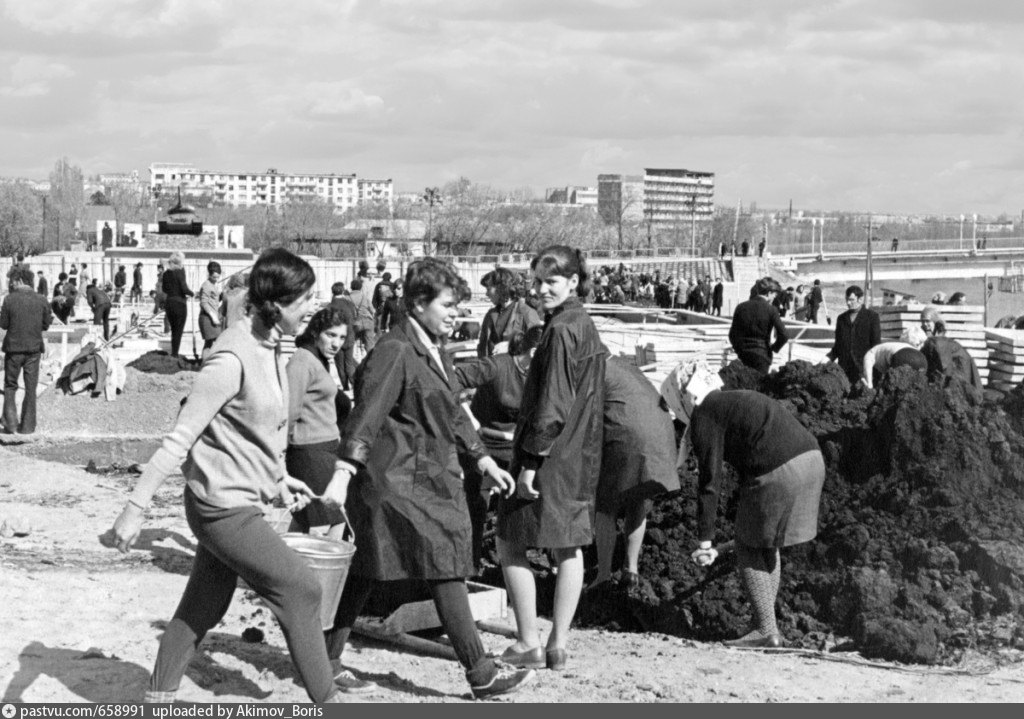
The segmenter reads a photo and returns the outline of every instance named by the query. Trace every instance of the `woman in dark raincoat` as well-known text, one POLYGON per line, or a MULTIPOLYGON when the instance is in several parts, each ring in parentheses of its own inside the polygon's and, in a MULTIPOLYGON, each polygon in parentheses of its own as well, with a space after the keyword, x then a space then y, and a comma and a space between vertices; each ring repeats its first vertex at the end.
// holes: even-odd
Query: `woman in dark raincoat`
POLYGON ((458 457, 461 452, 472 458, 488 483, 510 494, 514 487, 512 477, 487 456, 458 400, 461 389, 451 361, 441 344, 451 331, 466 284, 448 263, 429 258, 411 263, 405 282, 407 319, 380 339, 359 367, 355 379, 355 405, 344 426, 334 478, 323 494, 326 502, 345 505, 355 533, 357 549, 332 630, 327 634, 328 654, 339 672, 345 672, 339 661, 347 638, 376 580, 421 579, 427 583, 442 623, 477 698, 513 691, 532 676, 532 671, 500 672, 492 659, 486 656, 470 609, 465 577, 474 573, 470 522, 458 457))
POLYGON ((604 411, 604 430, 600 476, 597 489, 596 510, 596 541, 598 572, 591 586, 595 586, 611 578, 617 515, 623 515, 626 540, 626 584, 632 587, 638 583, 638 561, 653 496, 680 489, 676 458, 677 454, 675 430, 667 406, 658 391, 636 366, 623 358, 610 357, 606 365, 604 411))
POLYGON ((513 443, 513 474, 518 473, 516 499, 502 502, 498 518, 498 545, 506 586, 517 619, 518 639, 502 656, 505 661, 522 666, 545 665, 558 671, 565 667, 567 636, 583 585, 582 547, 593 541, 595 491, 600 468, 605 361, 607 353, 579 298, 588 292, 586 264, 578 251, 562 246, 552 246, 538 253, 531 265, 536 289, 548 315, 542 340, 530 365, 513 443), (526 557, 527 547, 550 548, 558 567, 552 627, 544 652, 541 647, 536 612, 534 576, 526 557))

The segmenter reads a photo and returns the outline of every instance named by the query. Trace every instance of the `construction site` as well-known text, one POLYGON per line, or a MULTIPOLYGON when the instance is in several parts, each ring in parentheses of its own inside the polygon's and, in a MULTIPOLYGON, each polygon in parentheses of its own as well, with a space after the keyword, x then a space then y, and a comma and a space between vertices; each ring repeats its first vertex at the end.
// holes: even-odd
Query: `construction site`
MULTIPOLYGON (((640 303, 587 306, 608 350, 637 364, 656 388, 679 362, 701 355, 720 371, 728 388, 756 389, 782 402, 819 441, 827 466, 817 540, 785 550, 777 612, 787 648, 761 651, 727 649, 718 642, 743 633, 751 618, 729 555, 707 569, 689 559, 696 540, 696 465, 688 462, 680 491, 657 498, 646 529, 638 587, 612 581, 582 598, 572 645, 573 667, 565 674, 546 673, 511 701, 906 701, 1024 701, 1024 509, 1024 331, 995 327, 990 303, 940 307, 949 333, 974 359, 986 387, 983 402, 972 402, 956 384, 944 388, 909 370, 892 371, 875 389, 854 389, 826 355, 835 340, 833 326, 786 319, 789 340, 764 378, 739 364, 727 338, 731 312, 759 276, 772 275, 786 286, 814 279, 760 257, 722 259, 639 258, 623 262, 680 278, 722 275, 726 284, 724 317, 640 303)), ((181 508, 182 478, 176 474, 156 496, 143 537, 127 556, 100 545, 99 537, 110 527, 138 473, 172 425, 196 375, 202 341, 190 315, 179 358, 170 357, 161 315, 148 302, 115 306, 109 343, 83 318, 48 330, 38 398, 39 429, 31 436, 3 435, 0 454, 7 468, 0 480, 0 556, 11 628, 0 641, 0 683, 4 701, 136 701, 145 687, 163 624, 172 614, 197 549, 181 508), (57 387, 60 373, 83 351, 103 358, 102 380, 57 387)), ((189 668, 179 698, 190 701, 305 701, 273 615, 250 590, 239 589, 228 615, 189 668)), ((349 663, 382 687, 375 700, 406 702, 471 701, 436 618, 412 598, 360 620, 349 663)), ((472 583, 473 611, 489 649, 501 651, 515 631, 498 569, 493 562, 472 583)), ((883 341, 918 323, 926 303, 876 288, 873 308, 881 314, 883 341)), ((122 257, 45 255, 31 262, 48 273, 84 258, 101 275, 139 256, 150 273, 162 250, 150 249, 122 257)), ((313 260, 319 298, 328 301, 331 282, 355 276, 355 261, 313 260)), ((467 319, 481 318, 487 308, 478 279, 495 265, 463 258, 456 264, 474 292, 467 319)), ((553 578, 545 555, 533 555, 542 614, 550 609, 553 578)), ((210 253, 186 251, 188 283, 198 288, 210 253)), ((251 252, 217 255, 227 276, 252 264, 251 252)), ((842 309, 846 280, 825 282, 828 305, 842 309)), ((719 536, 730 537, 735 498, 719 511, 719 536)), ((1018 282, 1009 278, 999 286, 1014 300, 1018 282)), ((408 259, 394 259, 387 266, 398 277, 408 259)), ((452 347, 457 357, 473 354, 472 343, 452 347)))

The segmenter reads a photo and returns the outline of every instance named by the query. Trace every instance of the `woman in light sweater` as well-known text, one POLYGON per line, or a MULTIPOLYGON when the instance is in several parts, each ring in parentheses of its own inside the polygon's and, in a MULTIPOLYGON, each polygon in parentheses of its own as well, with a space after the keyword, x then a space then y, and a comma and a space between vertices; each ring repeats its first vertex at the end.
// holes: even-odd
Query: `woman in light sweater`
POLYGON ((214 342, 223 330, 220 314, 220 309, 222 294, 220 283, 222 269, 219 263, 214 260, 207 264, 208 278, 200 287, 199 296, 200 313, 198 321, 201 334, 204 341, 203 350, 203 361, 207 357, 214 342))
POLYGON ((295 333, 313 306, 315 275, 308 263, 285 249, 275 248, 262 253, 251 272, 249 286, 252 316, 225 331, 197 377, 173 429, 150 460, 112 530, 114 544, 126 553, 141 533, 145 511, 154 493, 181 463, 186 482, 184 501, 187 519, 198 544, 190 579, 174 616, 163 635, 145 701, 158 703, 173 702, 181 679, 199 643, 225 615, 240 576, 267 602, 280 624, 298 673, 311 700, 318 703, 339 701, 341 691, 335 686, 319 621, 320 585, 314 573, 264 519, 264 508, 277 497, 296 510, 304 508, 312 496, 306 484, 287 475, 284 461, 288 422, 288 383, 280 346, 282 335, 295 333))

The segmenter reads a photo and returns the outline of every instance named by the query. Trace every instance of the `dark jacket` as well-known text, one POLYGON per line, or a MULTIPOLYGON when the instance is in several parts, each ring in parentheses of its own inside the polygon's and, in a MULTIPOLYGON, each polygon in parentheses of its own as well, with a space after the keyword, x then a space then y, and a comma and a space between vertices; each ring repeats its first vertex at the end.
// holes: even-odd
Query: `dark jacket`
POLYGON ((714 285, 712 296, 712 306, 716 308, 720 308, 723 306, 724 292, 724 288, 723 283, 719 282, 714 285))
POLYGON ((458 400, 461 389, 448 354, 441 351, 447 377, 443 376, 410 325, 410 319, 381 338, 360 365, 355 376, 355 406, 344 424, 338 456, 361 467, 349 487, 347 507, 358 543, 352 573, 377 580, 462 578, 475 573, 471 542, 471 526, 458 457, 460 452, 478 460, 485 452, 458 400))
POLYGON ((91 285, 87 288, 86 295, 87 303, 90 308, 95 310, 97 307, 101 307, 105 305, 111 305, 111 301, 107 293, 95 285, 91 285))
POLYGON ((383 302, 378 311, 377 318, 377 326, 378 332, 387 332, 400 324, 406 317, 406 312, 403 298, 390 296, 383 302))
POLYGON ((135 268, 133 271, 133 282, 132 289, 138 288, 141 292, 142 287, 143 277, 142 268, 135 268))
POLYGON ((343 350, 351 349, 354 345, 356 340, 355 322, 356 316, 356 310, 354 304, 347 296, 341 295, 333 297, 330 303, 330 307, 338 309, 344 316, 348 329, 347 334, 342 346, 343 350))
POLYGON ((127 276, 125 270, 119 270, 115 274, 113 282, 115 288, 124 288, 127 283, 127 276))
MULTIPOLYGON (((503 432, 514 433, 522 401, 527 372, 520 368, 517 358, 507 353, 460 362, 455 369, 460 383, 464 389, 476 389, 470 407, 473 414, 483 427, 503 432)), ((512 442, 484 435, 482 440, 491 456, 507 465, 511 460, 512 442)))
POLYGON ((951 338, 940 336, 929 337, 920 350, 928 362, 928 377, 933 381, 942 382, 944 386, 957 381, 961 382, 968 397, 976 403, 983 399, 984 392, 979 372, 975 362, 963 346, 951 338))
POLYGON ((847 310, 838 317, 835 327, 835 342, 828 354, 828 358, 837 361, 853 385, 862 377, 863 358, 867 351, 881 342, 880 318, 878 314, 870 309, 863 307, 857 313, 856 319, 851 323, 852 310, 847 310))
POLYGON ((588 545, 592 541, 596 490, 601 458, 606 351, 593 323, 578 298, 571 297, 548 316, 543 337, 530 365, 513 442, 512 475, 517 476, 521 468, 536 468, 535 487, 541 495, 537 500, 514 499, 502 502, 498 524, 498 536, 513 542, 547 548, 564 548, 588 545))
POLYGON ((0 308, 0 328, 7 331, 2 344, 2 352, 7 353, 40 353, 44 351, 45 345, 42 334, 52 323, 52 311, 46 298, 33 291, 30 286, 23 286, 7 294, 0 308))
POLYGON ((538 313, 523 300, 513 300, 507 307, 502 309, 495 306, 491 307, 484 316, 480 330, 478 346, 478 357, 484 357, 492 355, 495 345, 500 343, 510 341, 516 333, 524 332, 531 327, 541 325, 542 321, 538 313))
POLYGON ((758 296, 741 303, 735 309, 729 333, 730 343, 742 361, 750 366, 749 355, 762 360, 760 364, 766 372, 771 362, 773 354, 778 352, 788 341, 788 335, 778 310, 763 297, 758 296), (773 343, 770 336, 774 328, 776 338, 773 343))
POLYGON ((166 296, 166 300, 179 300, 183 301, 186 297, 190 297, 194 296, 194 292, 188 287, 186 277, 183 269, 179 268, 167 269, 163 274, 161 280, 161 288, 166 296))
POLYGON ((45 277, 39 277, 36 292, 45 297, 48 295, 49 288, 48 283, 45 277))

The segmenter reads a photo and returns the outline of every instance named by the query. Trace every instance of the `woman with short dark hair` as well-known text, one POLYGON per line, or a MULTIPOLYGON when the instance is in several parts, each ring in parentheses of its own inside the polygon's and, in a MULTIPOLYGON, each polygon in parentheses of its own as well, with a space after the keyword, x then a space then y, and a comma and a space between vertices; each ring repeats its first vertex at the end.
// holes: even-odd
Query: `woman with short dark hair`
POLYGON ((146 702, 173 703, 182 676, 205 634, 219 623, 229 607, 239 576, 265 601, 279 621, 296 668, 310 699, 317 703, 338 701, 339 689, 335 686, 319 620, 321 590, 319 581, 305 560, 289 547, 264 519, 264 508, 277 497, 295 511, 304 508, 313 495, 306 484, 288 475, 284 463, 288 424, 288 380, 279 345, 284 334, 296 334, 312 306, 315 275, 308 263, 284 249, 265 250, 251 270, 249 291, 254 313, 226 330, 197 376, 173 429, 150 459, 112 530, 114 543, 126 553, 141 533, 144 513, 157 489, 181 465, 186 481, 184 500, 186 516, 198 544, 190 578, 174 616, 164 632, 145 698, 146 702))
POLYGON ((357 539, 357 548, 328 644, 328 655, 342 673, 341 655, 354 623, 377 581, 408 579, 424 581, 476 698, 489 697, 515 690, 533 675, 529 670, 503 674, 485 653, 470 609, 465 577, 474 574, 469 513, 463 488, 459 455, 474 462, 488 484, 508 493, 515 487, 512 478, 487 455, 459 404, 460 385, 443 343, 453 327, 465 283, 451 265, 431 257, 411 263, 405 279, 405 304, 409 318, 379 339, 355 372, 355 406, 344 425, 334 478, 323 493, 325 501, 346 505, 357 539))
POLYGON ((510 270, 499 267, 483 276, 481 282, 493 306, 487 312, 482 321, 478 345, 478 357, 484 357, 498 353, 507 352, 508 341, 518 333, 523 333, 531 327, 543 324, 538 314, 519 294, 520 287, 517 276, 510 270))

